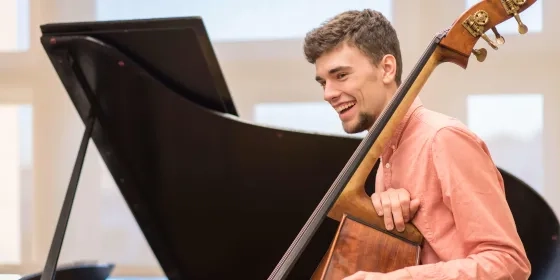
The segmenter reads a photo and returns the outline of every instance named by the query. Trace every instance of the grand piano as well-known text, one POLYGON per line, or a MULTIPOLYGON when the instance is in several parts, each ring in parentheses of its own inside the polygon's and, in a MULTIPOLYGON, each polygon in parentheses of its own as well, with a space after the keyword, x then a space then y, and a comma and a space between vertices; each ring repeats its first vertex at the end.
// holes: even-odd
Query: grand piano
MULTIPOLYGON (((61 270, 57 263, 74 194, 78 188, 79 177, 88 139, 92 139, 114 179, 168 279, 266 279, 272 271, 359 144, 361 139, 295 131, 259 125, 239 118, 201 17, 70 23, 52 23, 41 26, 43 47, 86 128, 44 272, 34 275, 35 279, 48 279, 61 270)), ((511 174, 501 169, 505 181, 507 198, 533 267, 532 279, 560 279, 560 245, 558 238, 559 222, 549 206, 532 188, 511 174)), ((326 251, 339 224, 326 218, 290 274, 289 279, 308 279, 326 251)), ((373 193, 374 171, 366 186, 368 193, 373 193)))

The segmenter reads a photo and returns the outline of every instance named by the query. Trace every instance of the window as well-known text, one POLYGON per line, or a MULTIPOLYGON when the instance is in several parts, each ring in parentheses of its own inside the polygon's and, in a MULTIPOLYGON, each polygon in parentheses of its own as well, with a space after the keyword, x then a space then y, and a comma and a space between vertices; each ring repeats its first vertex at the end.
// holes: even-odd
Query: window
POLYGON ((333 108, 327 102, 310 102, 308 103, 267 103, 257 104, 254 109, 254 122, 263 125, 285 129, 296 130, 313 133, 321 133, 348 136, 354 136, 361 137, 365 136, 366 132, 358 134, 347 134, 342 128, 341 122, 333 108))
POLYGON ((29 46, 29 5, 28 0, 2 0, 0 6, 0 34, 3 34, 0 38, 0 52, 15 52, 26 51, 29 46))
POLYGON ((164 5, 155 5, 153 0, 96 0, 97 6, 97 20, 131 19, 185 16, 201 16, 212 40, 221 41, 235 41, 279 39, 304 37, 305 33, 328 18, 340 12, 351 9, 375 8, 379 10, 391 21, 391 0, 351 0, 345 1, 325 0, 287 1, 265 0, 210 1, 202 0, 190 1, 172 0, 166 1, 164 5))
MULTIPOLYGON (((528 33, 535 33, 542 32, 543 26, 543 0, 536 2, 530 7, 520 14, 521 21, 527 26, 529 30, 528 33)), ((497 26, 497 28, 501 35, 512 34, 518 34, 518 25, 516 20, 513 17, 508 20, 504 22, 497 26)), ((466 7, 469 8, 479 2, 481 0, 466 0, 466 7)))
POLYGON ((22 211, 21 205, 22 199, 22 190, 31 189, 32 150, 32 126, 31 109, 30 105, 16 105, 0 104, 0 130, 2 137, 0 137, 0 233, 0 264, 19 264, 21 261, 22 234, 21 229, 22 225, 21 221, 22 211))
POLYGON ((467 102, 468 126, 485 141, 497 166, 511 173, 529 185, 537 191, 542 193, 544 184, 543 139, 544 97, 540 94, 483 94, 468 96, 467 102))

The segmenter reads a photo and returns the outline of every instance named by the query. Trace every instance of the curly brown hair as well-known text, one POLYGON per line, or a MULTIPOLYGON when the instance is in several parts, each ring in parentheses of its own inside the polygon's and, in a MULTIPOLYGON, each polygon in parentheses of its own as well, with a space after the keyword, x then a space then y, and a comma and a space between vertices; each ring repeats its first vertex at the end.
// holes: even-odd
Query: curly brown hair
POLYGON ((397 64, 395 79, 397 85, 401 85, 402 67, 402 59, 399 41, 395 30, 391 24, 383 14, 377 11, 369 9, 360 11, 354 10, 343 12, 328 20, 318 27, 307 33, 304 42, 304 51, 307 61, 314 64, 321 55, 332 50, 343 43, 346 43, 359 49, 366 55, 370 57, 374 65, 378 65, 382 57, 387 54, 391 54, 395 57, 397 64))

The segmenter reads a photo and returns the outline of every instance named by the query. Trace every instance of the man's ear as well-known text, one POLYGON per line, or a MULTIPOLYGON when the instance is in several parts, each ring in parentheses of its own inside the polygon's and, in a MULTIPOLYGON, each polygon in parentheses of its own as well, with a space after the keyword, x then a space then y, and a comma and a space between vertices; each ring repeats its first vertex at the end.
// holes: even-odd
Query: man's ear
POLYGON ((379 66, 383 72, 382 73, 382 79, 383 83, 388 84, 392 83, 395 79, 395 77, 397 70, 397 64, 396 59, 393 55, 389 54, 386 54, 381 60, 379 64, 379 66))

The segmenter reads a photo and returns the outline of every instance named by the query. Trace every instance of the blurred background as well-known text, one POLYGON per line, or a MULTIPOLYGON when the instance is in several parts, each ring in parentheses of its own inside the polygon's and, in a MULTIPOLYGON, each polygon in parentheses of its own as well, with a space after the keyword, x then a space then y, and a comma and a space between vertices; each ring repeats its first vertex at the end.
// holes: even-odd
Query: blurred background
MULTIPOLYGON (((40 271, 43 267, 83 132, 84 127, 39 42, 39 25, 52 22, 130 19, 197 15, 203 18, 241 118, 252 122, 317 132, 343 134, 336 114, 322 99, 322 90, 314 80, 314 67, 306 62, 302 53, 302 41, 306 32, 337 13, 351 9, 373 8, 383 12, 394 25, 400 37, 404 60, 404 76, 408 74, 434 35, 447 27, 477 0, 439 0, 421 1, 399 0, 306 0, 299 3, 295 0, 190 0, 0 0, 0 274, 24 274, 40 271)), ((520 16, 529 29, 529 34, 519 35, 514 18, 497 27, 507 42, 495 52, 481 39, 478 46, 488 48, 488 59, 481 64, 472 58, 466 71, 452 64, 439 66, 420 94, 425 106, 461 119, 487 142, 497 165, 526 182, 547 201, 558 215, 560 211, 560 111, 560 80, 557 76, 560 56, 557 50, 560 45, 557 14, 560 9, 560 1, 540 0, 520 16)), ((113 275, 159 276, 164 275, 94 146, 90 144, 59 264, 80 260, 114 261, 117 265, 113 275)))

